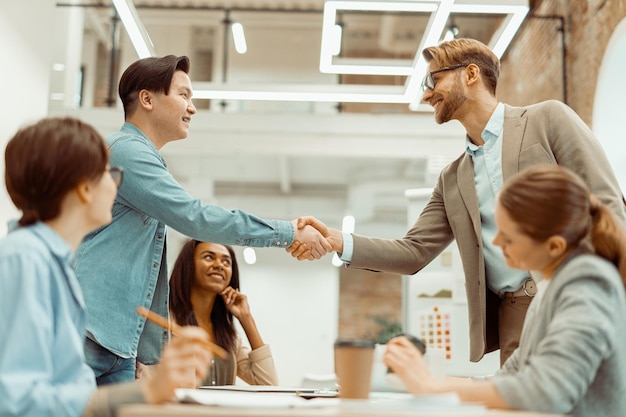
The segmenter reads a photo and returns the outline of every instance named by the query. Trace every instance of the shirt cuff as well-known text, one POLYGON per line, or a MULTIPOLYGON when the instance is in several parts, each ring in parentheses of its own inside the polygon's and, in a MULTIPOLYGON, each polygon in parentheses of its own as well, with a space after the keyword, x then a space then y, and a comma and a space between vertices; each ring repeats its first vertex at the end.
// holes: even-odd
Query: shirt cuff
POLYGON ((131 382, 112 384, 101 387, 94 392, 87 405, 84 416, 95 417, 115 417, 117 413, 117 409, 121 406, 126 404, 145 403, 145 399, 139 382, 133 381, 131 382))
POLYGON ((340 260, 347 264, 351 263, 353 252, 353 238, 352 234, 346 233, 342 233, 343 239, 343 251, 340 255, 340 260))

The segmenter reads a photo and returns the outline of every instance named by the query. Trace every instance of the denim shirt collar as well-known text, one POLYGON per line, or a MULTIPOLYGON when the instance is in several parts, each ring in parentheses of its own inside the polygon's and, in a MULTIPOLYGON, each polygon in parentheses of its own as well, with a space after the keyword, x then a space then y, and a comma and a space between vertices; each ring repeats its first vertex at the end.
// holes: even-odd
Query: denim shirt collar
MULTIPOLYGON (((154 144, 145 134, 140 128, 130 122, 126 121, 121 127, 120 132, 126 133, 143 138, 148 145, 156 152, 159 153, 157 148, 154 144)), ((118 135, 121 137, 122 135, 118 135)))
POLYGON ((69 244, 56 232, 49 226, 43 222, 38 222, 29 226, 20 226, 17 220, 13 219, 8 222, 8 233, 14 232, 24 227, 29 227, 33 233, 37 235, 46 245, 54 256, 63 262, 70 263, 73 255, 69 244))

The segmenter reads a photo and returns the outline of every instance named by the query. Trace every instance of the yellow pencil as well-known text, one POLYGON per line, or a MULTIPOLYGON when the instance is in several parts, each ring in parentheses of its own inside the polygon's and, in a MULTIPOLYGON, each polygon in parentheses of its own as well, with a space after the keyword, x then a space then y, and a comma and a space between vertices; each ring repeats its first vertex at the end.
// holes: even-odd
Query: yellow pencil
MULTIPOLYGON (((169 329, 173 335, 177 335, 182 327, 175 323, 170 323, 167 319, 144 307, 138 306, 136 310, 138 314, 144 317, 148 320, 166 329, 169 329)), ((214 354, 224 359, 228 357, 227 351, 215 344, 207 340, 197 339, 197 341, 209 349, 214 354)))

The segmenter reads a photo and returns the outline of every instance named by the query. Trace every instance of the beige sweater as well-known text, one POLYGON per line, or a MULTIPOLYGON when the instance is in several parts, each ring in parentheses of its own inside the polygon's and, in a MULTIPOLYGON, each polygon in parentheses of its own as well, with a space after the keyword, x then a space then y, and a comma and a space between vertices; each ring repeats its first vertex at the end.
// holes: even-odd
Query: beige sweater
POLYGON ((250 385, 278 385, 278 378, 270 348, 267 344, 253 350, 248 347, 243 345, 239 336, 236 341, 236 355, 225 359, 215 358, 214 362, 207 376, 203 382, 203 385, 234 385, 236 381, 237 376, 250 385))

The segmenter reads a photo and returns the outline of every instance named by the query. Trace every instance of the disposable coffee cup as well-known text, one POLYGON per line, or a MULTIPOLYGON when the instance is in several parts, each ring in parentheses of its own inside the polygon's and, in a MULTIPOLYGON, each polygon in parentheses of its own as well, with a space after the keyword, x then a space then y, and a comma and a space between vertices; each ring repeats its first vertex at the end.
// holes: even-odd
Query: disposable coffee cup
POLYGON ((375 342, 371 340, 337 340, 334 345, 335 373, 337 377, 337 382, 339 386, 339 397, 347 399, 365 399, 369 397, 375 342))
MULTIPOLYGON (((424 355, 426 351, 426 347, 425 345, 420 338, 417 337, 409 334, 400 333, 392 337, 402 336, 406 337, 421 353, 423 355, 424 355)), ((393 373, 393 369, 392 371, 391 368, 387 368, 387 372, 388 374, 393 373)))

